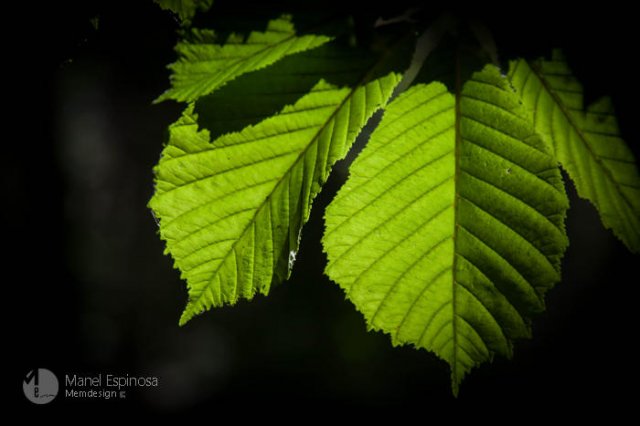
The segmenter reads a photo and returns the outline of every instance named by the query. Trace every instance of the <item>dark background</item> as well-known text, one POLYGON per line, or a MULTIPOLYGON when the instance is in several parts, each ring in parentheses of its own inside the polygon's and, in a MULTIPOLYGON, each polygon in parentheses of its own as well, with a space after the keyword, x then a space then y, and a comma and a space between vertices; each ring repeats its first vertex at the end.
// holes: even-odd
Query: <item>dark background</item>
MULTIPOLYGON (((563 264, 563 281, 547 295, 547 311, 533 322, 533 340, 516 343, 514 360, 498 359, 473 371, 463 382, 459 398, 451 397, 448 366, 428 352, 392 347, 387 335, 366 332, 364 320, 322 272, 326 260, 320 245, 323 210, 346 176, 346 163, 339 166, 314 205, 291 281, 272 289, 270 296, 211 311, 180 329, 176 324, 186 301, 186 288, 164 251, 147 204, 153 192, 152 169, 159 156, 168 125, 178 117, 182 106, 169 102, 153 106, 150 102, 169 86, 166 65, 174 60, 177 20, 148 0, 68 3, 4 11, 15 27, 5 38, 5 104, 10 111, 3 122, 3 223, 9 236, 3 285, 10 290, 5 299, 10 312, 4 326, 14 342, 6 347, 15 359, 8 384, 20 412, 47 414, 53 411, 116 410, 230 412, 248 414, 242 405, 258 408, 253 414, 278 416, 295 408, 309 408, 314 416, 342 406, 364 415, 368 407, 417 415, 418 419, 442 415, 513 421, 558 413, 581 417, 598 412, 613 416, 632 413, 636 382, 634 345, 637 334, 635 257, 601 225, 593 206, 577 198, 571 184, 566 185, 572 202, 567 221, 571 244, 563 264), (45 407, 32 405, 21 394, 23 374, 36 367, 48 368, 63 378, 64 373, 151 375, 160 377, 160 388, 130 391, 127 399, 91 402, 66 401, 61 396, 45 407), (90 22, 98 17, 97 30, 90 22)), ((603 94, 612 94, 624 136, 638 157, 638 138, 634 58, 637 27, 633 13, 611 7, 582 11, 577 17, 563 11, 521 10, 515 5, 508 10, 484 12, 478 15, 494 33, 501 56, 547 54, 552 47, 563 47, 592 100, 603 94)))

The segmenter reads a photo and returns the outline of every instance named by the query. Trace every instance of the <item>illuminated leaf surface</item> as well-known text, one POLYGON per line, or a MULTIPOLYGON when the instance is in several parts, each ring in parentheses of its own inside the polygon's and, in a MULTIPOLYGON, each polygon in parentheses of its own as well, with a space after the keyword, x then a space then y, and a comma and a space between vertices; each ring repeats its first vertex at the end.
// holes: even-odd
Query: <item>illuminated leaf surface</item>
POLYGON ((235 302, 241 297, 251 299, 256 292, 267 294, 273 282, 287 278, 296 252, 301 228, 308 218, 312 200, 326 180, 332 165, 345 155, 368 118, 388 99, 399 79, 398 74, 390 74, 355 89, 335 87, 321 80, 309 93, 277 115, 239 132, 224 135, 212 142, 207 130, 199 130, 194 116, 188 112, 171 128, 169 142, 156 169, 156 193, 149 204, 160 219, 160 233, 188 284, 190 301, 181 319, 182 324, 201 311, 212 307, 235 302))
POLYGON ((409 343, 434 352, 450 364, 454 392, 465 374, 473 367, 490 359, 494 353, 511 357, 513 339, 530 336, 529 318, 544 308, 543 295, 560 277, 560 260, 568 243, 563 225, 567 203, 559 170, 553 158, 534 132, 530 118, 507 81, 494 66, 489 66, 465 83, 461 92, 451 95, 441 83, 414 86, 387 106, 383 119, 367 146, 351 167, 349 179, 326 211, 326 230, 323 242, 329 261, 326 271, 344 290, 349 298, 364 315, 370 327, 390 334, 395 344, 409 343))
POLYGON ((640 176, 632 153, 621 137, 616 118, 610 99, 604 98, 584 109, 582 86, 572 74, 565 60, 558 52, 554 52, 552 60, 540 60, 530 63, 524 60, 512 62, 509 75, 523 102, 533 112, 537 131, 553 149, 558 160, 575 183, 579 195, 591 201, 599 211, 602 222, 608 228, 634 252, 640 253, 640 176))

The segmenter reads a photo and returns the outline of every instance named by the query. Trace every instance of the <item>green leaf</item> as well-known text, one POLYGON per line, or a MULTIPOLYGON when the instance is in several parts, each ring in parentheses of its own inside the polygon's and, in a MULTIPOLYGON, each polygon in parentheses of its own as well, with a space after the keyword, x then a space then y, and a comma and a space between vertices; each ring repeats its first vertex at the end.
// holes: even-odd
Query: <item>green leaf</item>
POLYGON ((188 24, 195 15, 198 10, 207 11, 211 6, 214 0, 154 0, 162 9, 171 11, 179 16, 183 23, 188 24))
POLYGON ((297 36, 290 16, 285 15, 277 19, 271 20, 268 24, 265 32, 251 32, 246 40, 239 34, 231 34, 224 45, 214 44, 215 34, 210 30, 195 30, 193 35, 199 42, 181 42, 175 47, 181 59, 169 66, 173 73, 171 77, 172 88, 159 97, 158 101, 169 99, 181 101, 192 101, 213 91, 239 76, 268 66, 289 55, 317 47, 330 41, 331 37, 312 34, 297 36))
POLYGON ((568 243, 563 222, 568 204, 558 166, 534 131, 531 118, 506 80, 494 66, 488 66, 481 72, 475 73, 461 91, 459 78, 454 96, 440 83, 415 85, 389 104, 369 143, 351 167, 350 177, 326 211, 326 227, 323 244, 329 260, 326 273, 344 289, 348 297, 364 315, 370 328, 391 334, 394 344, 408 343, 434 352, 450 364, 452 384, 455 394, 462 378, 473 367, 492 358, 494 352, 509 357, 512 353, 512 340, 530 336, 529 317, 544 309, 543 295, 560 277, 560 261, 568 243))
MULTIPOLYGON (((249 73, 231 82, 214 93, 199 98, 194 107, 194 111, 198 116, 199 125, 211 132, 213 138, 223 134, 241 130, 245 127, 277 114, 287 105, 293 104, 302 96, 308 93, 322 79, 335 86, 342 87, 354 87, 361 83, 364 75, 376 66, 377 61, 393 64, 400 64, 407 62, 412 52, 408 49, 400 53, 399 47, 394 47, 393 58, 383 59, 384 51, 373 53, 367 50, 354 48, 345 45, 344 40, 339 39, 314 49, 287 57, 271 66, 256 72, 249 73)), ((371 79, 387 74, 394 69, 379 69, 371 79)))
POLYGON ((606 228, 610 228, 617 237, 633 252, 640 253, 640 177, 633 155, 621 137, 612 105, 608 98, 601 99, 584 110, 582 87, 572 74, 566 62, 559 52, 554 52, 552 60, 539 60, 530 64, 522 59, 511 63, 509 77, 526 107, 534 113, 536 130, 555 151, 555 155, 574 182, 580 196, 589 200, 595 205, 606 228))
POLYGON ((199 130, 195 117, 189 109, 182 118, 170 128, 170 140, 156 169, 156 192, 149 205, 160 219, 160 233, 189 287, 189 303, 179 323, 184 324, 196 314, 213 306, 235 303, 240 297, 251 299, 257 291, 267 294, 272 284, 287 278, 298 248, 301 227, 307 221, 312 201, 327 178, 333 164, 344 156, 369 117, 387 101, 400 78, 395 72, 353 88, 339 87, 320 81, 293 105, 287 106, 277 115, 239 132, 226 134, 211 142, 208 130, 199 130))

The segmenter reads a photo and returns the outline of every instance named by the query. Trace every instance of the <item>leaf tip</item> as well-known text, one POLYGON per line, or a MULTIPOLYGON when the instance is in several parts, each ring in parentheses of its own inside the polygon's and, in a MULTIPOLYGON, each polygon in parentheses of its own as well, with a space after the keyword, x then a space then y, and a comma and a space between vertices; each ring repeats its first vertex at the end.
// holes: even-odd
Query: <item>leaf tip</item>
POLYGON ((454 397, 454 398, 458 398, 459 392, 459 385, 452 377, 452 393, 454 397))
POLYGON ((186 312, 182 314, 179 320, 178 325, 181 327, 185 326, 187 322, 191 319, 190 316, 188 316, 187 317, 186 312))
POLYGON ((462 376, 454 365, 451 365, 450 367, 451 375, 450 373, 451 388, 452 394, 454 398, 458 398, 459 392, 459 386, 463 378, 464 374, 464 372, 463 371, 462 376))
POLYGON ((156 105, 164 101, 165 99, 163 95, 162 95, 152 100, 151 104, 153 105, 156 105))
POLYGON ((162 93, 162 94, 152 101, 152 105, 156 105, 167 100, 171 99, 171 89, 169 89, 162 93))
POLYGON ((204 312, 206 310, 203 306, 199 311, 196 304, 194 304, 192 300, 190 300, 184 310, 179 320, 179 326, 181 327, 185 325, 195 316, 204 312))
POLYGON ((178 324, 181 328, 185 325, 193 318, 194 314, 193 310, 190 304, 185 309, 180 318, 178 324))

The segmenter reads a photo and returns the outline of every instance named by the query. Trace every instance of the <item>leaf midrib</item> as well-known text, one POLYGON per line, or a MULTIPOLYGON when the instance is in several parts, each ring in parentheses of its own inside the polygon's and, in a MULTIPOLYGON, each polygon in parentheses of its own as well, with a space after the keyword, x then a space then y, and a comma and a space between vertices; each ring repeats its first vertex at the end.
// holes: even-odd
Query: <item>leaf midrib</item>
POLYGON ((457 263, 458 227, 458 210, 459 194, 458 187, 460 171, 460 146, 462 142, 461 128, 460 124, 462 119, 461 106, 462 85, 460 71, 460 50, 456 48, 455 73, 455 120, 454 165, 454 192, 453 209, 454 215, 453 248, 452 271, 452 336, 453 344, 451 365, 452 373, 452 391, 456 397, 458 393, 458 382, 461 380, 458 376, 457 361, 457 352, 458 348, 457 335, 457 283, 456 279, 457 263))
MULTIPOLYGON (((257 208, 255 213, 247 223, 244 229, 240 232, 239 236, 229 249, 227 253, 222 259, 219 265, 211 274, 206 286, 208 287, 214 278, 225 264, 231 253, 235 252, 236 246, 244 237, 248 229, 252 227, 258 216, 266 206, 270 203, 273 196, 295 167, 299 164, 300 160, 304 158, 310 147, 314 145, 317 141, 319 136, 327 127, 335 117, 338 111, 345 105, 346 101, 352 97, 358 87, 357 85, 356 88, 351 90, 349 94, 343 100, 336 109, 310 140, 309 144, 305 147, 292 164, 275 184, 270 192, 260 204, 257 208)), ((202 299, 202 294, 194 301, 192 301, 192 305, 197 303, 202 299)), ((234 287, 238 286, 237 279, 234 287)))

